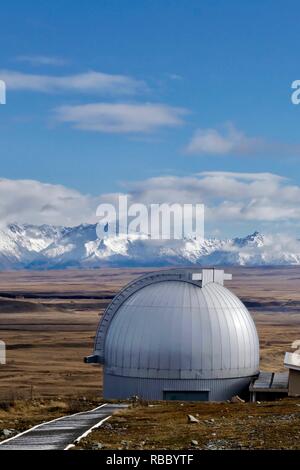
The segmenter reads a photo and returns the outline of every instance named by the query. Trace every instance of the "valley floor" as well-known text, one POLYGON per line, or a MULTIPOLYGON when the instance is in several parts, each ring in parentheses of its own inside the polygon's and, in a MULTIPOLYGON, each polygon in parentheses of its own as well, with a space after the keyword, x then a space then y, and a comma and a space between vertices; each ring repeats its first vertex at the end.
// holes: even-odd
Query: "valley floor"
MULTIPOLYGON (((97 325, 105 308, 118 290, 131 280, 143 273, 145 269, 99 269, 38 272, 34 271, 0 272, 0 340, 5 341, 7 348, 7 364, 0 366, 0 431, 6 428, 12 428, 19 431, 39 422, 86 407, 102 400, 102 376, 100 366, 83 364, 83 358, 92 352, 97 325)), ((146 404, 140 404, 111 418, 105 426, 82 442, 82 447, 89 448, 99 441, 106 448, 179 448, 193 446, 204 448, 299 448, 300 430, 298 401, 288 399, 278 402, 264 403, 260 405, 246 404, 193 404, 159 403, 153 407, 146 404), (187 423, 187 414, 199 415, 199 424, 193 427, 187 423), (190 444, 193 439, 199 444, 190 444)), ((283 358, 294 340, 300 339, 300 267, 285 268, 230 268, 226 271, 233 273, 233 280, 225 284, 244 301, 251 312, 259 333, 261 354, 261 369, 271 371, 284 371, 283 358)))
MULTIPOLYGON (((118 290, 131 280, 142 274, 146 270, 138 269, 99 269, 95 270, 77 270, 38 272, 39 271, 0 272, 0 340, 5 341, 7 348, 7 365, 0 365, 0 398, 18 398, 61 397, 101 396, 102 386, 101 369, 97 366, 83 364, 83 358, 92 352, 96 328, 103 311, 118 290)), ((254 319, 259 333, 261 353, 261 369, 270 371, 283 370, 283 357, 293 341, 300 338, 300 267, 292 268, 232 268, 227 270, 233 273, 233 280, 225 284, 246 303, 254 319)))

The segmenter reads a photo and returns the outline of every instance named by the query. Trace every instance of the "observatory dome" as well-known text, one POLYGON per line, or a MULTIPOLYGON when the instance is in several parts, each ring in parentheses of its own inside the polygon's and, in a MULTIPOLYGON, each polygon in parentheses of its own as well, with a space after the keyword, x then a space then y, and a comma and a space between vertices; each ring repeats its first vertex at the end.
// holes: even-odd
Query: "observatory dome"
POLYGON ((210 269, 199 271, 185 269, 162 271, 148 274, 130 284, 117 295, 107 309, 99 326, 95 343, 95 351, 89 362, 102 362, 104 366, 104 397, 109 398, 127 398, 135 394, 146 399, 160 399, 223 400, 242 392, 249 387, 251 380, 259 371, 259 344, 255 325, 245 305, 229 290, 222 285, 226 276, 223 271, 210 269))

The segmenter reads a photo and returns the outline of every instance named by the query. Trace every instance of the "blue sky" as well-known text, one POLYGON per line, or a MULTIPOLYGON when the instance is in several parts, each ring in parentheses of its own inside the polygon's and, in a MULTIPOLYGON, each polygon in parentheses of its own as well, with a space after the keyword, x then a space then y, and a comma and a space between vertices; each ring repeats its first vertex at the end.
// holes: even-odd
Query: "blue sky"
MULTIPOLYGON (((76 1, 12 1, 1 7, 1 50, 0 77, 7 83, 7 105, 0 106, 1 176, 9 180, 30 180, 64 186, 92 198, 124 189, 135 193, 134 185, 158 192, 154 178, 159 178, 163 187, 167 178, 179 178, 174 185, 192 188, 189 178, 198 178, 198 173, 209 172, 211 184, 219 171, 219 183, 227 187, 224 198, 231 201, 227 185, 241 180, 227 174, 264 173, 289 178, 281 180, 265 202, 260 194, 260 216, 235 217, 235 229, 224 228, 224 233, 264 228, 266 217, 261 215, 261 205, 266 215, 269 209, 278 214, 278 207, 269 208, 270 201, 285 194, 286 202, 283 209, 293 216, 271 217, 266 223, 274 230, 284 222, 289 230, 298 231, 298 217, 290 193, 299 196, 300 176, 300 107, 291 104, 291 83, 300 77, 300 67, 297 58, 300 7, 297 1, 275 2, 269 0, 245 2, 231 0, 223 1, 102 0, 76 1)), ((247 195, 241 214, 254 202, 247 195)), ((223 226, 211 223, 211 230, 222 231, 223 226)), ((219 207, 219 203, 210 195, 209 204, 219 207)), ((275 181, 266 176, 263 184, 272 185, 275 181)), ((257 180, 252 176, 251 184, 257 180)))

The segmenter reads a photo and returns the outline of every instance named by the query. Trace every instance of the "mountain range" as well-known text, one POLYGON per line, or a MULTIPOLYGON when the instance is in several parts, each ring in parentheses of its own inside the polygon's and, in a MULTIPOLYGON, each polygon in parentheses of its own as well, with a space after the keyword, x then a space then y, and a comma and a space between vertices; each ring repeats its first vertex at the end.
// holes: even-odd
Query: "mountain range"
POLYGON ((53 226, 47 225, 11 224, 0 230, 0 270, 21 269, 53 269, 76 268, 93 268, 105 266, 156 266, 197 264, 209 266, 224 265, 257 266, 282 265, 300 265, 300 241, 284 237, 262 234, 257 231, 243 238, 220 239, 214 238, 209 239, 187 238, 180 240, 163 241, 150 239, 145 235, 129 235, 109 236, 101 240, 97 237, 96 225, 84 224, 75 227, 53 226))

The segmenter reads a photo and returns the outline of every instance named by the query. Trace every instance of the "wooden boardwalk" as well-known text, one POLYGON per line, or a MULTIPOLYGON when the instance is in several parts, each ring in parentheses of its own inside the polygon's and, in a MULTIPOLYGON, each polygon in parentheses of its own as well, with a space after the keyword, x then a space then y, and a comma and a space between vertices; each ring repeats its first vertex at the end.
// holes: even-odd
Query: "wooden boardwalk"
POLYGON ((0 442, 0 450, 66 450, 74 446, 74 444, 84 437, 93 429, 97 428, 115 412, 128 406, 123 404, 104 404, 94 409, 55 419, 35 426, 13 437, 0 442))

